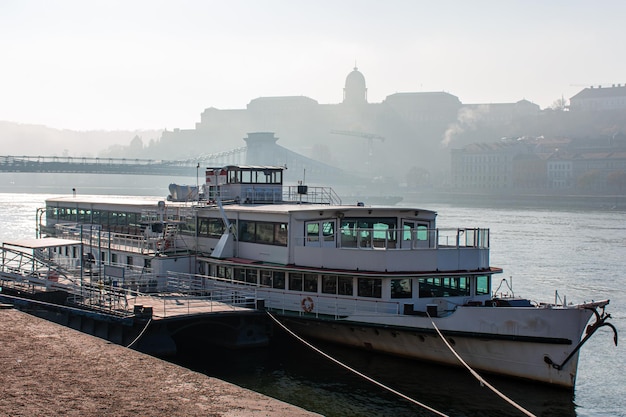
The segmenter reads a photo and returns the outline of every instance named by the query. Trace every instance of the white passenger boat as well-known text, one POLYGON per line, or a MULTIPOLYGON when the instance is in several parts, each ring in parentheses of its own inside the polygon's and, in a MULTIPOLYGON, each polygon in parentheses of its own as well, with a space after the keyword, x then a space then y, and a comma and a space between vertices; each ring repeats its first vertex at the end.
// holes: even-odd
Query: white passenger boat
POLYGON ((60 250, 57 255, 88 259, 94 272, 100 265, 119 264, 139 266, 151 270, 157 284, 150 290, 158 292, 171 273, 188 273, 204 285, 210 281, 245 287, 256 298, 256 306, 270 311, 296 334, 399 356, 460 366, 454 351, 473 369, 533 380, 570 388, 575 384, 580 346, 601 326, 608 325, 607 300, 575 305, 536 303, 526 299, 496 296, 492 288, 495 276, 503 271, 490 265, 488 228, 437 229, 435 211, 404 207, 385 207, 342 204, 332 189, 305 186, 283 186, 283 167, 230 166, 207 169, 203 201, 179 202, 145 198, 61 197, 47 199, 41 234, 65 237, 80 230, 85 247, 83 255, 60 250))

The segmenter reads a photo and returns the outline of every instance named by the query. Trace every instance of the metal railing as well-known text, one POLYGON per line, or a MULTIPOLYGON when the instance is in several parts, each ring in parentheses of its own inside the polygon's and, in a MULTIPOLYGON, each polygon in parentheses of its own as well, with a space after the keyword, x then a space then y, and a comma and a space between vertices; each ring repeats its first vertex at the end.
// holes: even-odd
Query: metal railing
POLYGON ((123 251, 147 255, 168 250, 175 250, 177 246, 177 240, 176 236, 171 236, 167 237, 157 234, 148 236, 141 234, 133 234, 111 231, 104 231, 94 225, 87 224, 83 225, 74 223, 64 223, 55 225, 55 236, 61 238, 71 239, 80 241, 86 245, 97 247, 103 250, 107 249, 123 251))
POLYGON ((413 230, 409 232, 403 229, 392 229, 356 228, 352 229, 340 230, 332 234, 322 236, 316 235, 296 238, 296 246, 324 247, 397 250, 446 249, 472 248, 489 249, 489 229, 483 228, 442 228, 423 230, 413 230))
POLYGON ((266 308, 300 315, 309 314, 332 316, 337 319, 345 316, 354 315, 400 314, 401 306, 400 302, 395 302, 361 298, 345 297, 336 295, 307 292, 295 292, 272 288, 256 284, 216 277, 178 273, 168 273, 168 292, 178 292, 185 297, 198 294, 209 294, 212 300, 232 306, 253 308, 262 299, 266 308), (308 305, 310 299, 312 305, 308 305))

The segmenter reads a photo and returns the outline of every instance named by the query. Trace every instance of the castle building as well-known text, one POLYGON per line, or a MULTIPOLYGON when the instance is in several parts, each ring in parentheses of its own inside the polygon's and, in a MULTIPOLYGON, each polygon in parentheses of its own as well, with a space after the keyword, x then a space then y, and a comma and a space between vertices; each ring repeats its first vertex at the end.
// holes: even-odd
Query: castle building
MULTIPOLYGON (((297 165, 304 166, 315 160, 367 179, 393 178, 396 183, 405 182, 406 174, 417 168, 431 172, 446 170, 450 163, 449 151, 442 143, 445 133, 457 120, 464 107, 458 97, 446 92, 401 92, 388 95, 381 103, 369 103, 366 79, 355 66, 345 79, 342 103, 322 104, 311 98, 303 96, 260 97, 252 99, 244 109, 220 109, 209 107, 203 111, 194 129, 178 129, 164 132, 158 146, 171 157, 197 158, 245 146, 243 140, 249 132, 274 132, 280 139, 280 145, 303 157, 308 161, 297 165), (186 155, 175 155, 185 150, 186 155)), ((526 101, 510 104, 490 104, 489 111, 500 119, 512 120, 522 112, 539 113, 539 106, 526 101)))
POLYGON ((605 87, 599 86, 595 88, 593 86, 584 89, 571 98, 569 107, 570 111, 596 111, 619 110, 626 109, 626 85, 614 84, 610 87, 605 87))

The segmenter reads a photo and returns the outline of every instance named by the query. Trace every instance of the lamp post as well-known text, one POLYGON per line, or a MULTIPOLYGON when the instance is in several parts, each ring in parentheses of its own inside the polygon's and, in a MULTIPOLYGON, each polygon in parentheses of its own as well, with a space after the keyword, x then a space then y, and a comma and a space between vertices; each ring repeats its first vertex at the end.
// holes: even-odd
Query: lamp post
POLYGON ((198 161, 196 169, 196 187, 197 197, 198 203, 200 199, 199 182, 199 170, 200 164, 198 161))

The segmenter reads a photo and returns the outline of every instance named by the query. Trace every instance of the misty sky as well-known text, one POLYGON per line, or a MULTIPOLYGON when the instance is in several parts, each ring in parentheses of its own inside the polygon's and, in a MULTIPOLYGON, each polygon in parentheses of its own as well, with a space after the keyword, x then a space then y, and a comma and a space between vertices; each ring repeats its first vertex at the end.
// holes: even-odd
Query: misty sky
POLYGON ((525 98, 546 108, 563 95, 567 99, 588 85, 626 83, 626 56, 622 50, 626 34, 626 2, 621 0, 595 1, 516 1, 324 0, 308 1, 286 0, 187 0, 167 1, 0 0, 0 120, 40 124, 65 129, 126 129, 193 128, 204 108, 243 109, 251 99, 263 96, 306 95, 323 104, 341 102, 345 77, 356 64, 367 80, 368 102, 379 102, 394 92, 446 91, 457 96, 464 103, 512 102, 525 98))

